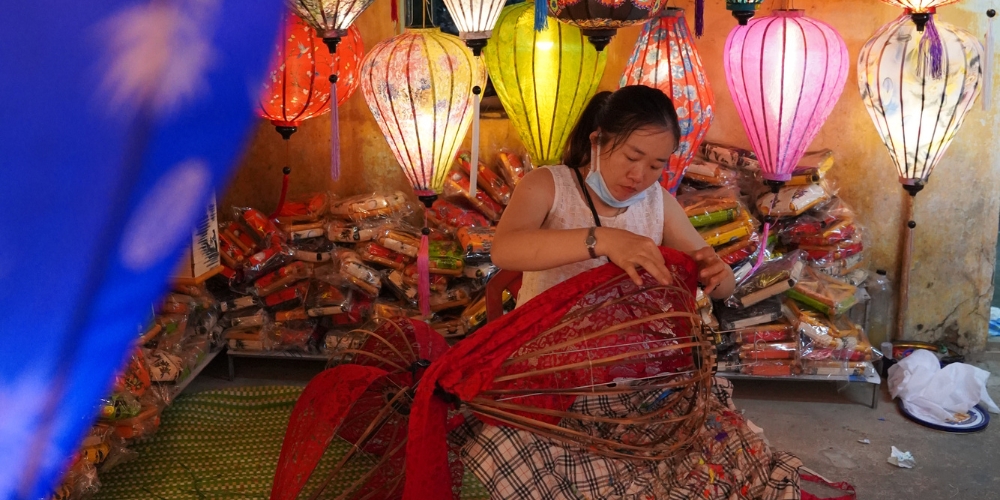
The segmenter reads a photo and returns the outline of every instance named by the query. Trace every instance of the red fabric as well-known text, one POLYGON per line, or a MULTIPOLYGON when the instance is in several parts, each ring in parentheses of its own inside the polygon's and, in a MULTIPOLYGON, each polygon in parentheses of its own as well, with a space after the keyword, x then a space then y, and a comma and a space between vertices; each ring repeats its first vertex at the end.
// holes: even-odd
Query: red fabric
POLYGON ((856 500, 856 492, 854 486, 846 482, 841 482, 833 483, 820 476, 801 472, 800 477, 803 481, 821 484, 831 488, 847 492, 848 494, 836 497, 830 497, 823 499, 801 489, 801 496, 802 500, 856 500))
MULTIPOLYGON (((423 376, 417 390, 410 416, 407 455, 421 459, 407 461, 404 500, 444 499, 450 497, 448 487, 451 483, 446 439, 448 404, 443 398, 433 396, 438 387, 464 401, 469 401, 492 386, 496 375, 515 373, 524 368, 516 364, 508 367, 501 366, 507 359, 524 349, 538 349, 531 343, 539 339, 549 343, 550 338, 540 335, 565 319, 566 315, 579 306, 599 305, 603 300, 602 285, 617 279, 622 283, 629 283, 623 271, 612 263, 577 276, 545 292, 512 313, 490 323, 457 345, 432 365, 423 376)), ((677 282, 693 297, 697 281, 695 262, 676 250, 662 248, 662 253, 677 282)), ((584 376, 597 383, 604 383, 619 375, 613 367, 600 370, 580 370, 580 374, 570 374, 571 380, 559 379, 566 384, 579 384, 584 376)), ((651 358, 628 365, 626 369, 634 371, 648 368, 654 370, 670 369, 675 360, 668 358, 651 358)), ((538 407, 564 409, 572 403, 572 398, 531 398, 531 404, 538 407)), ((561 363, 578 359, 568 352, 553 357, 561 363)), ((653 285, 652 277, 642 272, 646 284, 653 285)), ((622 332, 632 338, 642 334, 634 332, 622 332)), ((604 314, 605 309, 598 309, 590 315, 604 314)), ((599 346, 600 349, 615 349, 615 346, 599 346)))

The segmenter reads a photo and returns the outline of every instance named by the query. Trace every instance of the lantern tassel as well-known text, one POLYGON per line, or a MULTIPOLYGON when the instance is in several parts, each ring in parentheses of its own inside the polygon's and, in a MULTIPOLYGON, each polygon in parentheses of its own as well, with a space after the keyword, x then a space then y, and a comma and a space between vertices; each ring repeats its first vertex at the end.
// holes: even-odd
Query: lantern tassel
POLYGON ((280 214, 285 204, 289 183, 289 178, 291 170, 289 166, 283 167, 283 173, 282 184, 278 203, 276 208, 269 218, 273 219, 280 214))
POLYGON ((987 111, 991 110, 992 100, 993 74, 994 54, 994 44, 993 19, 996 14, 995 10, 991 9, 987 11, 988 20, 987 23, 988 27, 985 42, 985 63, 983 69, 983 109, 987 111))
POLYGON ((929 52, 931 68, 931 77, 939 80, 942 76, 942 66, 943 48, 939 33, 934 22, 934 15, 931 14, 925 28, 924 35, 922 43, 927 43, 929 52))
POLYGON ((430 288, 429 265, 429 228, 425 226, 422 230, 422 234, 419 247, 417 260, 418 272, 418 290, 420 310, 423 317, 430 318, 430 288))
POLYGON ((399 23, 399 9, 398 0, 392 0, 390 4, 390 17, 394 27, 398 27, 399 23))
POLYGON ((339 132, 339 122, 337 86, 337 75, 333 74, 330 78, 331 84, 331 176, 334 181, 338 181, 340 177, 340 155, 339 132))
POLYGON ((696 0, 695 5, 695 33, 697 37, 702 37, 704 30, 704 18, 705 0, 696 0))
POLYGON ((548 0, 535 0, 534 4, 535 6, 535 12, 534 27, 535 31, 542 31, 547 27, 548 7, 548 0))
POLYGON ((479 155, 480 129, 480 98, 481 90, 479 86, 473 87, 473 95, 474 104, 472 130, 471 160, 470 167, 470 187, 469 192, 472 199, 476 196, 477 190, 479 155))

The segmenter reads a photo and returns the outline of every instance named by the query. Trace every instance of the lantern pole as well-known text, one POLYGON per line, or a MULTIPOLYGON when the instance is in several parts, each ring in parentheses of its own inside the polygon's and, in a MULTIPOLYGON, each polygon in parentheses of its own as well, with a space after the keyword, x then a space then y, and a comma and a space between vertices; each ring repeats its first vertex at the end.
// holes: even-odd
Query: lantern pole
POLYGON ((924 185, 919 182, 915 184, 903 184, 907 194, 904 198, 903 236, 901 247, 899 290, 897 301, 897 309, 896 326, 891 340, 903 340, 903 335, 908 306, 908 294, 914 235, 916 224, 914 220, 914 206, 916 194, 923 189, 924 185))

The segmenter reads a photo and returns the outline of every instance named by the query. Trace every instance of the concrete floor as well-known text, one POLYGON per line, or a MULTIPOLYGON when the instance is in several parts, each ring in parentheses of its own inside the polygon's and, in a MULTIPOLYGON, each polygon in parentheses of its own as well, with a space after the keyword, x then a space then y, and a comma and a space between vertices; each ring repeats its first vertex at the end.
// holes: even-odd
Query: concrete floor
MULTIPOLYGON (((832 481, 847 481, 856 487, 859 499, 983 499, 1000 498, 1000 456, 1000 419, 981 433, 965 435, 943 433, 922 427, 905 419, 890 401, 886 387, 882 387, 877 409, 870 409, 871 388, 865 384, 842 386, 827 382, 736 381, 735 402, 754 423, 764 429, 766 436, 773 448, 794 453, 811 469, 832 481), (917 461, 915 469, 901 469, 886 462, 892 445, 912 453, 917 461), (871 444, 858 443, 859 439, 869 439, 871 444)), ((229 381, 226 359, 222 354, 189 387, 189 392, 255 385, 303 385, 324 367, 323 363, 298 360, 279 360, 237 359, 235 380, 229 381)), ((979 366, 1000 374, 1000 355, 999 351, 996 357, 978 361, 979 366)), ((995 401, 1000 401, 1000 376, 990 379, 990 392, 995 401)), ((833 491, 806 485, 806 489, 822 496, 836 496, 833 491)))

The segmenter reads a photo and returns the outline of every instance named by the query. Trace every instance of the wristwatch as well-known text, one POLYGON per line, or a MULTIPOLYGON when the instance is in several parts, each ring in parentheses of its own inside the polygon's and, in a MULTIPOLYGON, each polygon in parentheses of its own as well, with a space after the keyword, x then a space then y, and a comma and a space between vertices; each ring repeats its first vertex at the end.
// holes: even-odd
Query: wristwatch
POLYGON ((590 257, 594 259, 598 258, 595 249, 597 242, 596 236, 595 235, 596 227, 591 227, 589 230, 588 235, 585 241, 590 257))

